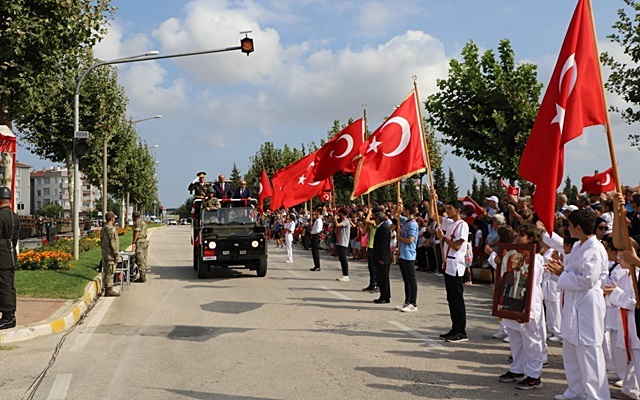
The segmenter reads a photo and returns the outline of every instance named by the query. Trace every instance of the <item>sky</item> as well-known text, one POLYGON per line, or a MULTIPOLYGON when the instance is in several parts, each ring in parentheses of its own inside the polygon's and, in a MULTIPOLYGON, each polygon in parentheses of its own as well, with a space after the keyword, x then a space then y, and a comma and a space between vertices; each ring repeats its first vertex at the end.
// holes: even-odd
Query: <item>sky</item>
MULTIPOLYGON (((258 1, 190 0, 111 0, 117 10, 105 38, 95 48, 96 57, 107 60, 158 50, 162 55, 238 46, 242 31, 252 30, 256 51, 249 56, 236 51, 178 59, 119 65, 121 82, 129 99, 127 115, 136 120, 162 114, 162 118, 138 123, 139 135, 156 150, 160 200, 166 209, 179 206, 189 196, 187 186, 202 169, 212 181, 220 173, 229 176, 234 162, 244 175, 250 159, 266 140, 281 148, 286 143, 295 147, 325 138, 334 121, 361 117, 365 103, 370 130, 374 130, 412 88, 415 74, 422 101, 436 90, 436 80, 447 76, 449 60, 459 57, 462 47, 471 39, 483 50, 496 49, 501 38, 510 39, 519 62, 532 62, 539 66, 538 80, 547 85, 577 1, 573 0, 384 0, 374 1, 286 0, 258 1)), ((611 166, 603 127, 593 127, 566 146, 566 172, 577 185, 582 177, 611 166)), ((622 181, 635 186, 640 182, 640 169, 634 168, 640 151, 630 146, 627 136, 638 128, 625 124, 617 114, 611 114, 622 181)), ((622 51, 608 40, 623 0, 592 0, 600 49, 622 57, 622 51)), ((447 153, 443 167, 452 169, 462 194, 469 188, 472 178, 480 175, 470 170, 466 161, 447 153)), ((21 148, 17 159, 38 168, 52 166, 21 148)), ((622 100, 608 93, 609 103, 623 106, 622 100)))

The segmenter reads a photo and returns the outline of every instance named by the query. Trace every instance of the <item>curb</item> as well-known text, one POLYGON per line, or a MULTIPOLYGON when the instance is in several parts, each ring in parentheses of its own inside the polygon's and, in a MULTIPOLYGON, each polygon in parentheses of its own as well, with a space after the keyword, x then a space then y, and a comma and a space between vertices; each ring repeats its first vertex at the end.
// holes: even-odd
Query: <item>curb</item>
POLYGON ((4 331, 0 334, 0 344, 5 344, 28 340, 41 336, 62 332, 74 326, 87 311, 89 306, 100 294, 102 287, 102 279, 98 276, 86 286, 82 299, 75 304, 70 312, 65 316, 42 324, 26 326, 4 331))

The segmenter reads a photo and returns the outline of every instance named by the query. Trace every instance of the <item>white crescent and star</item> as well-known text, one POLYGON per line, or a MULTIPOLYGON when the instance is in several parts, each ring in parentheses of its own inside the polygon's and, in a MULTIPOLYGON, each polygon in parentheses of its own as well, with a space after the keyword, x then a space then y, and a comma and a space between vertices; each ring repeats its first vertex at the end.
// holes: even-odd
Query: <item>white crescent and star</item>
POLYGON ((263 190, 263 186, 262 183, 259 183, 259 194, 261 194, 263 190))
MULTIPOLYGON (((307 184, 304 182, 309 178, 307 178, 304 173, 303 175, 299 177, 298 183, 299 185, 303 185, 307 184)), ((315 164, 315 163, 313 160, 309 165, 307 169, 308 170, 312 168, 315 164)), ((310 186, 317 186, 322 182, 312 182, 314 183, 309 183, 310 186)))
MULTIPOLYGON (((563 92, 563 84, 569 70, 571 70, 568 92, 566 96, 567 100, 571 96, 576 84, 578 76, 578 67, 577 63, 575 59, 575 53, 570 55, 563 66, 560 76, 559 83, 559 93, 562 94, 563 92)), ((566 115, 566 109, 556 103, 556 115, 550 124, 558 123, 560 128, 561 134, 563 133, 565 117, 566 115)))
MULTIPOLYGON (((392 151, 388 153, 383 153, 384 156, 389 157, 394 157, 402 154, 409 144, 411 140, 411 130, 409 122, 405 118, 398 116, 396 116, 391 118, 381 127, 380 132, 386 127, 391 124, 396 124, 400 126, 402 131, 401 139, 399 144, 397 148, 392 151)), ((377 153, 379 145, 383 143, 377 140, 376 136, 374 136, 372 141, 369 145, 367 152, 373 151, 377 153)))
POLYGON ((339 141, 344 139, 347 143, 347 149, 340 155, 334 156, 332 151, 331 157, 339 158, 343 158, 347 156, 353 150, 354 142, 352 136, 348 134, 344 134, 337 139, 336 144, 336 146, 339 141))
POLYGON ((602 186, 606 186, 610 184, 611 180, 610 174, 608 172, 605 176, 606 178, 605 182, 598 182, 598 185, 602 186))

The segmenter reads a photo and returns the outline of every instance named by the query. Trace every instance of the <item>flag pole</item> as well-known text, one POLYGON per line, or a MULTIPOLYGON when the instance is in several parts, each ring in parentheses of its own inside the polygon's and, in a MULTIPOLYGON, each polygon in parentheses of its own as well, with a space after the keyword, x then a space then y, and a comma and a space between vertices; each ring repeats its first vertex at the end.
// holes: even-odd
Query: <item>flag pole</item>
MULTIPOLYGON (((614 146, 608 102, 606 97, 601 63, 598 59, 598 67, 600 83, 605 115, 605 128, 610 157, 612 165, 612 170, 617 192, 622 194, 622 189, 618 166, 617 157, 614 146)), ((595 48, 596 56, 599 57, 599 49, 596 32, 595 17, 593 12, 591 0, 586 0, 591 19, 593 38, 595 48)), ((640 295, 635 268, 637 267, 632 264, 630 273, 633 283, 635 298, 636 300, 640 299, 640 295)), ((624 205, 621 204, 619 208, 615 211, 619 218, 617 220, 626 225, 626 218, 623 209, 624 205)), ((626 249, 630 249, 631 245, 628 228, 625 226, 622 230, 626 244, 626 249)), ((636 308, 640 310, 640 302, 636 301, 636 308)))
MULTIPOLYGON (((366 103, 362 105, 363 107, 363 114, 364 134, 364 141, 368 141, 368 136, 367 115, 367 105, 366 103)), ((371 207, 370 193, 367 193, 367 207, 371 207)), ((364 203, 364 200, 362 194, 361 197, 361 202, 364 203)))
MULTIPOLYGON (((433 176, 430 162, 429 151, 426 140, 427 133, 422 114, 422 107, 420 101, 417 83, 417 76, 415 75, 413 76, 414 90, 416 94, 417 107, 421 125, 423 132, 423 143, 425 151, 426 162, 427 172, 429 180, 429 187, 435 190, 433 176)), ((436 225, 437 229, 441 229, 440 216, 438 210, 437 203, 434 198, 430 196, 430 200, 431 206, 436 216, 436 225)), ((444 252, 444 246, 440 245, 443 263, 447 262, 444 252)))

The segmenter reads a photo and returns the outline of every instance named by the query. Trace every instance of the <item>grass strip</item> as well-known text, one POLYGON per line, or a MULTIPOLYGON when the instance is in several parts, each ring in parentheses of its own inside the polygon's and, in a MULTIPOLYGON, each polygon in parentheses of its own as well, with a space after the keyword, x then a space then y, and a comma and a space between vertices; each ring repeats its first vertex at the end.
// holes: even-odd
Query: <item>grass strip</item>
MULTIPOLYGON (((76 299, 80 297, 84 294, 84 290, 87 284, 94 279, 98 272, 96 271, 101 259, 101 248, 97 247, 88 251, 80 253, 79 259, 72 261, 73 268, 67 271, 27 270, 17 270, 15 276, 15 281, 18 297, 45 298, 68 299, 76 299)), ((132 236, 132 231, 129 231, 120 237, 120 249, 124 250, 131 244, 132 236)))

